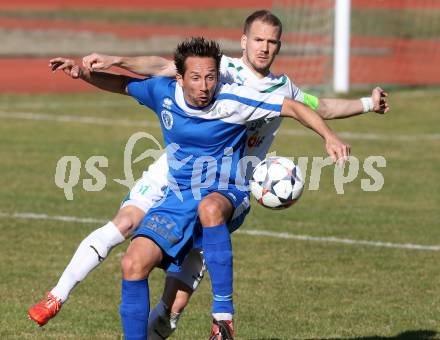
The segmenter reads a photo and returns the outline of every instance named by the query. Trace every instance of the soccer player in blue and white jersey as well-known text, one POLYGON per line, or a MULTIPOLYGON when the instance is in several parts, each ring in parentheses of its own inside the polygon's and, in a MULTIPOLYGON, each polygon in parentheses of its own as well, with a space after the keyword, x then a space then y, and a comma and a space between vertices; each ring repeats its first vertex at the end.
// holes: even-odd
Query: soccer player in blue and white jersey
MULTIPOLYGON (((252 13, 246 20, 241 43, 243 50, 243 55, 240 59, 223 56, 220 69, 222 81, 239 83, 256 89, 262 92, 272 92, 293 98, 306 104, 315 109, 324 119, 346 118, 370 111, 381 113, 387 112, 389 108, 385 98, 387 94, 380 88, 373 89, 371 97, 358 100, 332 99, 320 99, 303 92, 292 83, 286 75, 276 76, 270 72, 270 67, 279 50, 282 26, 278 18, 268 11, 262 10, 252 13)), ((177 274, 168 274, 162 301, 155 307, 150 318, 150 335, 155 336, 158 332, 164 337, 169 336, 176 326, 180 313, 187 303, 190 295, 198 285, 203 272, 203 257, 193 253, 186 262, 185 270, 177 274)), ((141 75, 156 74, 174 75, 175 71, 174 65, 168 60, 157 57, 115 57, 95 54, 83 58, 84 65, 91 69, 105 69, 113 65, 119 66, 141 75)), ((277 118, 268 123, 259 121, 248 124, 248 133, 245 154, 264 158, 281 123, 281 118, 277 118)), ((159 159, 156 163, 166 167, 163 161, 159 159)))
MULTIPOLYGON (((240 160, 246 135, 246 122, 262 119, 268 120, 281 115, 295 118, 324 137, 327 150, 332 157, 347 157, 350 148, 338 140, 317 114, 298 103, 270 93, 261 93, 236 84, 216 86, 220 55, 216 60, 212 43, 205 44, 202 39, 194 39, 179 45, 175 57, 177 72, 177 83, 167 78, 156 78, 140 81, 129 81, 127 91, 141 103, 154 110, 160 118, 167 150, 167 159, 169 166, 169 190, 160 206, 151 208, 133 235, 133 239, 122 261, 124 279, 121 306, 121 317, 126 339, 144 338, 145 331, 142 321, 148 318, 148 289, 145 279, 154 266, 163 266, 169 269, 169 262, 180 265, 188 245, 192 245, 191 239, 197 216, 198 199, 194 189, 198 190, 199 199, 210 196, 220 201, 228 216, 247 195, 246 188, 241 192, 234 184, 241 170, 240 160), (192 181, 195 176, 199 176, 206 162, 207 166, 205 177, 214 180, 210 186, 192 181), (228 174, 224 177, 225 154, 228 158, 228 174)), ((203 227, 202 248, 211 278, 214 296, 213 313, 233 314, 232 300, 228 297, 232 294, 232 250, 229 232, 225 223, 219 224, 203 223, 202 212, 198 210, 203 227)))
MULTIPOLYGON (((148 318, 148 287, 146 279, 150 271, 158 265, 168 269, 171 263, 178 267, 191 244, 193 229, 197 215, 197 192, 200 199, 208 195, 215 194, 227 201, 228 216, 232 214, 237 202, 247 195, 245 187, 244 194, 233 184, 240 171, 239 160, 242 155, 246 131, 245 122, 258 119, 270 119, 281 115, 292 117, 313 129, 325 139, 327 152, 336 159, 348 156, 349 147, 340 141, 336 135, 330 131, 319 116, 301 104, 273 94, 263 94, 235 84, 216 86, 221 55, 216 44, 198 38, 179 45, 175 57, 178 82, 168 78, 154 78, 142 81, 130 79, 126 77, 99 73, 93 74, 83 71, 80 77, 96 86, 111 91, 131 94, 142 104, 154 110, 160 118, 165 141, 167 145, 167 159, 169 166, 169 190, 162 204, 150 210, 136 231, 122 263, 124 276, 121 309, 121 317, 126 338, 146 338, 146 329, 142 323, 148 318), (214 180, 209 187, 198 182, 196 189, 192 180, 195 175, 200 176, 200 170, 204 168, 207 162, 206 177, 214 180), (229 158, 227 176, 223 172, 223 157, 229 158)), ((232 269, 232 253, 228 229, 223 225, 204 225, 202 246, 211 276, 214 294, 232 291, 232 269)), ((232 301, 217 306, 232 314, 233 309, 228 309, 232 301)))
MULTIPOLYGON (((263 91, 271 91, 303 102, 316 109, 324 119, 343 118, 362 113, 370 108, 370 99, 356 100, 330 99, 319 99, 302 92, 285 76, 277 77, 270 73, 270 67, 279 49, 281 33, 281 22, 269 11, 258 11, 247 17, 242 39, 243 57, 240 59, 223 56, 220 70, 223 81, 238 82, 263 91)), ((90 234, 81 244, 55 287, 44 300, 30 309, 39 324, 44 324, 57 313, 61 306, 67 299, 75 285, 100 263, 99 259, 105 258, 111 249, 127 238, 154 202, 163 196, 161 189, 167 182, 166 176, 167 168, 166 158, 162 157, 151 165, 140 181, 133 188, 113 220, 90 234), (139 190, 146 187, 149 190, 139 190)), ((203 274, 203 258, 196 252, 192 252, 189 257, 182 273, 172 273, 167 276, 167 283, 163 299, 153 312, 152 320, 168 319, 169 329, 161 329, 161 333, 165 336, 169 335, 174 328, 180 312, 186 304, 190 294, 197 286, 203 274), (181 289, 176 297, 173 291, 177 285, 181 289)), ((93 54, 84 58, 84 64, 93 69, 106 68, 115 64, 141 74, 175 75, 175 67, 173 62, 159 57, 115 57, 93 54)), ((246 153, 264 158, 282 119, 276 118, 268 124, 256 122, 249 126, 246 153)), ((375 89, 371 98, 376 113, 388 110, 386 103, 381 101, 382 90, 375 89)), ((52 65, 57 65, 61 69, 69 65, 55 62, 52 65)), ((239 221, 240 214, 234 214, 232 221, 239 221)), ((77 76, 74 68, 72 76, 77 76)), ((159 322, 162 326, 167 323, 159 322)), ((246 203, 242 206, 246 210, 246 203)))

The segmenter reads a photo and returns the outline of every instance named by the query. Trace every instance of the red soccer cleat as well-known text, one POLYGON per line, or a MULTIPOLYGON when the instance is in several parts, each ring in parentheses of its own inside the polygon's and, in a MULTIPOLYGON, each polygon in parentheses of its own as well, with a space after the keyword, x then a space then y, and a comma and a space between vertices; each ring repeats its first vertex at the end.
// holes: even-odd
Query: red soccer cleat
POLYGON ((62 306, 61 300, 57 298, 49 292, 47 292, 47 298, 34 305, 29 308, 28 314, 30 319, 35 321, 40 326, 44 326, 51 318, 55 317, 57 313, 58 313, 62 306))
POLYGON ((209 340, 234 340, 234 335, 233 322, 230 320, 224 320, 218 321, 214 319, 213 320, 213 321, 211 329, 211 334, 209 340))

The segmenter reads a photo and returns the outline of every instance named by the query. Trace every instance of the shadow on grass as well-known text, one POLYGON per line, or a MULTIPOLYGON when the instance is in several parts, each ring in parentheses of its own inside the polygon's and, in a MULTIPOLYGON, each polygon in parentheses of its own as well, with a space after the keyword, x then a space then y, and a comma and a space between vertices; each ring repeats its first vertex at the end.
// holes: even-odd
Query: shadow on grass
MULTIPOLYGON (((440 337, 437 337, 438 333, 432 330, 409 330, 411 331, 406 331, 394 336, 384 337, 386 336, 371 336, 348 338, 317 338, 305 339, 308 340, 433 340, 440 339, 440 337)), ((254 340, 287 340, 287 338, 259 338, 254 340)), ((297 338, 293 338, 291 339, 301 340, 297 338)))
MULTIPOLYGON (((367 336, 363 337, 345 338, 337 338, 307 339, 310 340, 431 340, 440 339, 438 336, 437 338, 438 332, 431 330, 409 330, 394 336, 367 336)), ((276 339, 258 339, 261 340, 278 340, 276 339)))

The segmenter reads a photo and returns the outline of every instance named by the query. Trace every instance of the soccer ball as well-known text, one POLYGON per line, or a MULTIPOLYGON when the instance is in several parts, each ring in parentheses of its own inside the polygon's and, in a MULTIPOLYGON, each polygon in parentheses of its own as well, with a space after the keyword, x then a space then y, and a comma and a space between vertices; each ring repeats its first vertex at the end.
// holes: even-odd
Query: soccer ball
POLYGON ((258 203, 267 208, 274 209, 283 209, 289 207, 297 201, 301 195, 304 187, 304 181, 299 167, 296 166, 293 161, 283 157, 268 157, 257 165, 254 170, 250 184, 250 188, 253 195, 256 199, 258 203))

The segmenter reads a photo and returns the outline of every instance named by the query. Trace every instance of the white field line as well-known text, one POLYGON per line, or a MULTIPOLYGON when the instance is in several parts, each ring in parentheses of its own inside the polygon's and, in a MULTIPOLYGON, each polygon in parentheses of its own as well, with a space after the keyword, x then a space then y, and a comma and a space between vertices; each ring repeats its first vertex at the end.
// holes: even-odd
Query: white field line
MULTIPOLYGON (((23 101, 14 103, 14 108, 18 110, 24 110, 26 111, 31 110, 48 108, 53 109, 65 109, 66 107, 71 108, 83 108, 106 107, 128 107, 134 103, 133 101, 130 102, 118 100, 94 100, 89 98, 81 102, 77 100, 68 102, 66 101, 61 101, 51 100, 51 102, 37 102, 33 101, 31 102, 23 101)), ((4 110, 8 108, 8 106, 4 104, 0 104, 0 110, 4 110)))
POLYGON ((118 119, 87 116, 59 115, 40 113, 16 112, 11 113, 9 112, 0 112, 0 118, 11 119, 18 119, 38 121, 48 121, 64 123, 76 123, 97 125, 116 126, 150 127, 158 128, 161 125, 157 122, 149 122, 145 120, 136 120, 118 119))
MULTIPOLYGON (((159 128, 160 124, 157 122, 151 122, 144 120, 135 120, 121 119, 105 118, 89 116, 58 115, 42 113, 20 112, 0 112, 0 118, 7 119, 19 119, 39 121, 46 121, 89 124, 99 125, 116 126, 150 127, 159 128)), ((432 140, 440 140, 440 133, 414 134, 388 134, 366 133, 344 132, 337 132, 340 136, 348 139, 367 140, 403 141, 401 142, 432 140)), ((281 128, 279 132, 280 135, 297 136, 314 136, 313 133, 305 129, 295 129, 281 128)))
POLYGON ((261 230, 238 230, 237 233, 255 236, 262 236, 285 239, 289 239, 305 241, 312 241, 328 243, 334 243, 350 245, 360 245, 376 247, 387 248, 405 249, 414 250, 436 251, 440 251, 440 245, 429 245, 407 244, 394 243, 378 241, 358 240, 340 238, 332 237, 319 237, 304 235, 299 235, 287 233, 280 233, 261 230))
MULTIPOLYGON (((440 245, 423 245, 406 243, 406 244, 377 241, 359 240, 331 237, 320 237, 294 234, 283 232, 275 232, 260 230, 238 230, 236 233, 253 236, 271 237, 281 239, 288 239, 300 241, 308 241, 326 243, 332 243, 348 245, 357 245, 384 248, 390 248, 410 250, 433 251, 440 251, 440 245)), ((60 216, 43 214, 29 213, 8 213, 0 212, 0 218, 30 219, 39 220, 47 220, 78 223, 91 224, 102 224, 107 222, 107 220, 94 218, 83 218, 72 216, 60 216)))
POLYGON ((0 218, 7 218, 24 219, 47 220, 59 221, 66 222, 70 222, 87 224, 104 223, 109 222, 101 219, 91 218, 80 218, 72 216, 62 216, 42 214, 32 213, 8 213, 0 212, 0 218))

